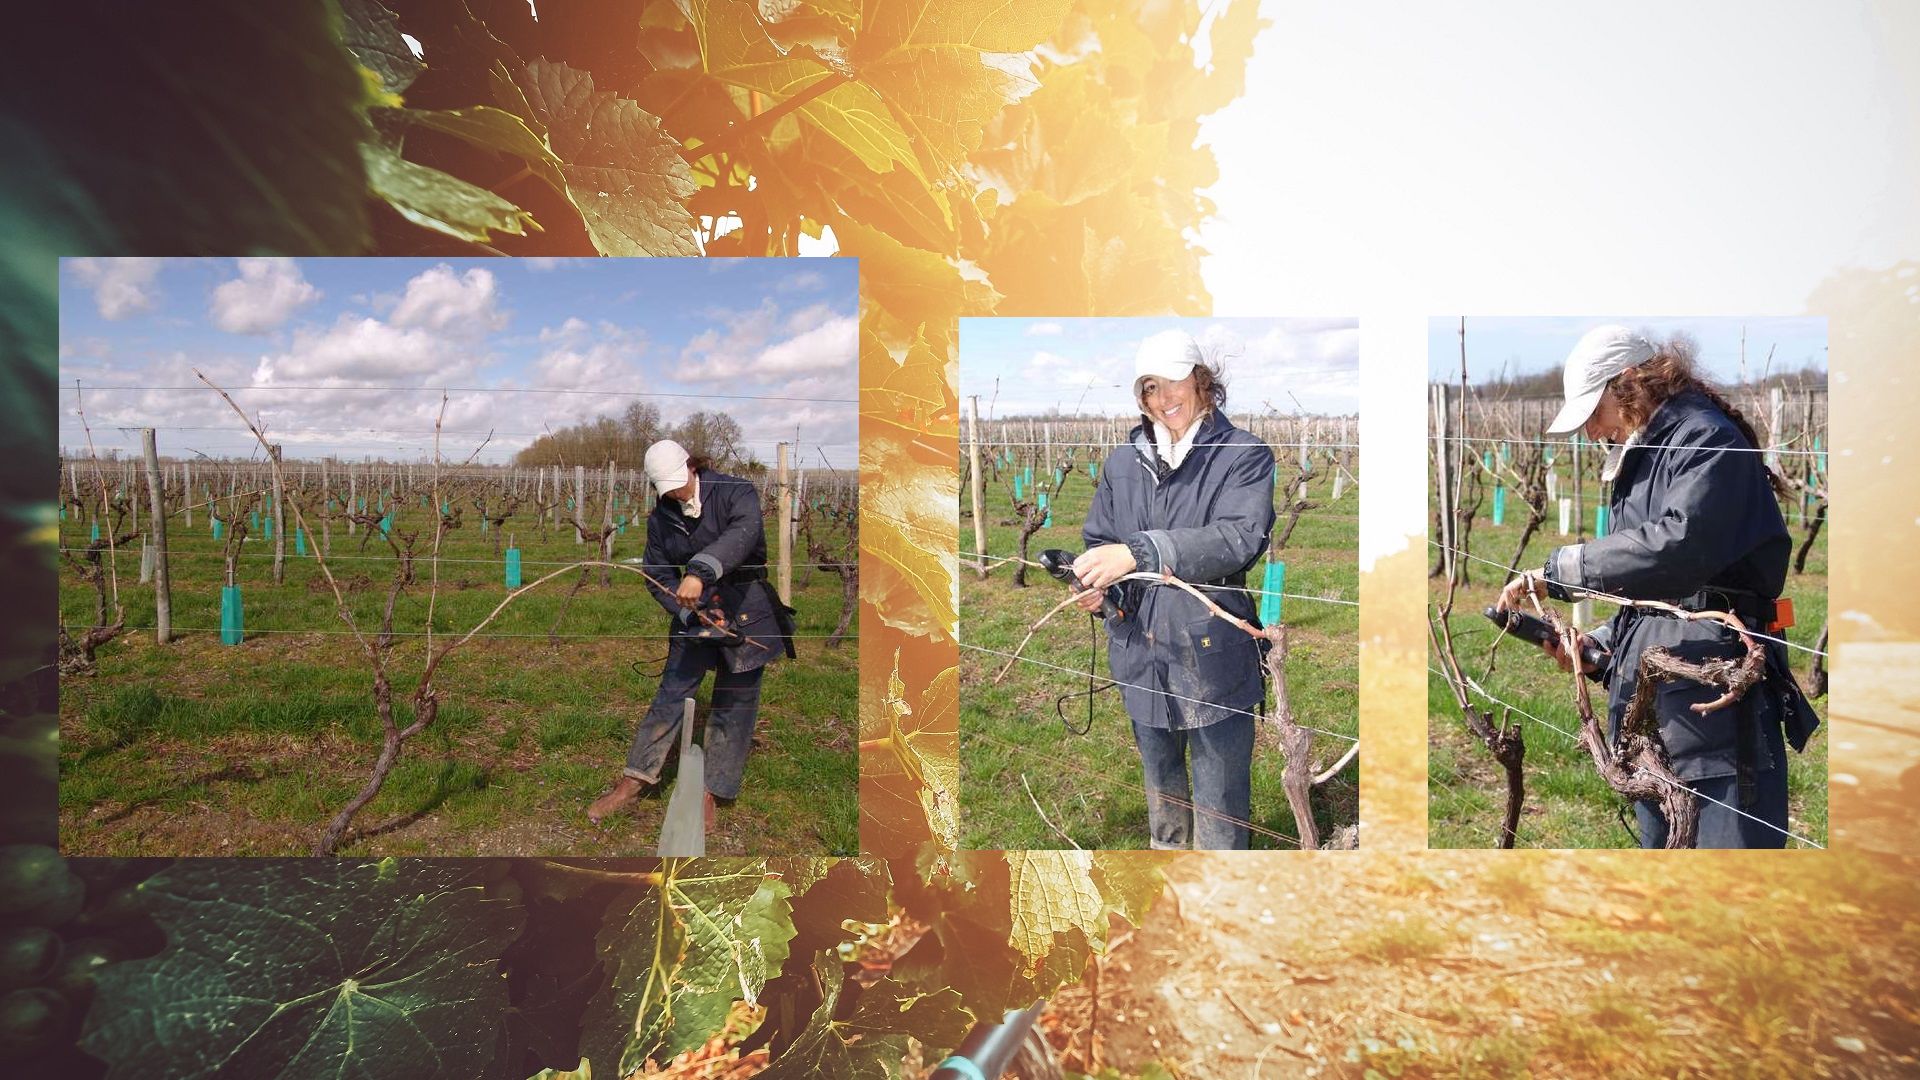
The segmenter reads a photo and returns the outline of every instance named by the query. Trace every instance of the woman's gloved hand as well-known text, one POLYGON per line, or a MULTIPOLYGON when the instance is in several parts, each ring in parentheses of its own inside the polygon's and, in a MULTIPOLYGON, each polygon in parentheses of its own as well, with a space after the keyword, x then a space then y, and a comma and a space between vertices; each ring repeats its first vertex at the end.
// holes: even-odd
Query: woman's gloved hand
POLYGON ((683 577, 675 591, 675 597, 683 610, 692 610, 697 607, 706 587, 705 582, 697 576, 690 574, 683 577))

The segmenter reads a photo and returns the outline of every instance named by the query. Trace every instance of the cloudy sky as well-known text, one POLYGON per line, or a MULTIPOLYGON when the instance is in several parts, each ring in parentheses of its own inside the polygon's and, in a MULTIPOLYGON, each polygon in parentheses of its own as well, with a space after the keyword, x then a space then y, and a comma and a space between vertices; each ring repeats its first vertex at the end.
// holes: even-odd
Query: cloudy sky
POLYGON ((461 462, 492 432, 478 461, 503 462, 544 432, 651 400, 668 417, 701 408, 726 411, 740 422, 752 452, 771 463, 777 442, 799 437, 807 463, 851 467, 857 462, 857 273, 853 260, 497 259, 120 259, 63 259, 60 313, 60 444, 70 454, 87 446, 73 390, 78 379, 95 448, 137 451, 140 427, 157 427, 163 453, 252 456, 258 448, 230 409, 193 377, 196 367, 264 421, 289 458, 376 456, 398 461, 430 459, 442 386, 449 390, 441 453, 461 462))
MULTIPOLYGON (((1466 317, 1468 379, 1475 384, 1500 375, 1562 370, 1567 353, 1585 332, 1601 324, 1619 324, 1660 337, 1681 331, 1691 335, 1699 345, 1697 363, 1701 373, 1720 384, 1740 381, 1743 331, 1747 378, 1759 379, 1767 369, 1774 373, 1827 367, 1827 320, 1823 317, 1646 317, 1600 315, 1573 317, 1466 317)), ((1458 380, 1460 352, 1459 319, 1435 317, 1428 322, 1428 379, 1453 382, 1458 380)))
POLYGON ((1131 397, 1135 354, 1142 339, 1176 326, 1193 334, 1208 354, 1219 358, 1228 387, 1228 409, 1232 414, 1300 411, 1345 415, 1359 411, 1359 329, 1353 318, 1182 319, 1178 318, 1075 319, 975 318, 961 320, 960 393, 980 396, 982 418, 1042 414, 1056 408, 1062 415, 1138 415, 1131 397))

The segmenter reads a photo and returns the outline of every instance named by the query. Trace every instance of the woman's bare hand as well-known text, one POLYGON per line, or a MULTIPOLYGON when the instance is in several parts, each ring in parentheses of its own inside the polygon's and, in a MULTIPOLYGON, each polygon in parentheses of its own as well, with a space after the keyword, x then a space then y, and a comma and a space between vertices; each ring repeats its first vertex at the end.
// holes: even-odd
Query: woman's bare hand
POLYGON ((1091 589, 1077 595, 1074 602, 1080 609, 1092 613, 1097 613, 1101 611, 1104 594, 1103 590, 1091 589))
POLYGON ((1125 575, 1134 571, 1137 565, 1132 553, 1125 544, 1105 544, 1090 549, 1078 557, 1073 564, 1073 574, 1087 589, 1099 591, 1116 582, 1125 575))
POLYGON ((705 590, 705 583, 698 576, 689 574, 684 576, 675 590, 675 598, 683 609, 692 610, 696 608, 705 590))
POLYGON ((1520 610, 1528 597, 1545 598, 1544 586, 1536 576, 1531 574, 1521 574, 1509 581, 1499 595, 1495 606, 1503 610, 1520 610))

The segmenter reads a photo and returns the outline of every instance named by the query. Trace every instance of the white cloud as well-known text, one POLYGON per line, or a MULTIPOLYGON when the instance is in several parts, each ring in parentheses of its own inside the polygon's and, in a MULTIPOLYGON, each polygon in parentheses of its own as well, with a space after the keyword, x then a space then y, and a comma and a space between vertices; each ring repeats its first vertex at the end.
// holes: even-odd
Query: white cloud
POLYGON ((417 327, 477 334, 505 326, 505 315, 497 310, 498 290, 494 275, 485 268, 473 268, 460 275, 444 262, 416 276, 408 282, 404 294, 388 317, 395 327, 417 327))
POLYGON ((542 327, 538 333, 538 340, 543 343, 554 342, 573 343, 582 339, 589 330, 588 324, 580 318, 570 316, 558 327, 542 327))
POLYGON ((569 267, 588 261, 584 258, 572 257, 525 257, 519 260, 527 269, 537 272, 545 272, 569 267))
POLYGON ((533 385, 544 388, 583 390, 600 390, 623 391, 633 389, 641 379, 628 350, 615 343, 599 343, 583 349, 569 348, 555 349, 544 354, 533 364, 531 370, 533 385))
POLYGON ((1056 322, 1036 322, 1029 325, 1024 332, 1028 336, 1057 336, 1064 332, 1063 324, 1056 322))
MULTIPOLYGON (((718 382, 743 379, 763 381, 758 390, 773 393, 783 389, 777 384, 795 377, 850 370, 858 363, 858 324, 855 316, 834 314, 826 305, 812 305, 781 320, 771 303, 751 312, 736 314, 726 331, 710 330, 694 338, 683 351, 684 367, 675 377, 690 382, 718 382), (775 337, 775 330, 785 331, 786 337, 775 337)), ((853 397, 851 380, 846 380, 845 396, 853 397)))
POLYGON ((116 258, 80 258, 72 260, 69 265, 80 282, 94 290, 97 309, 102 317, 109 320, 117 320, 137 313, 154 310, 160 294, 155 282, 163 261, 157 258, 120 257, 116 258))
POLYGON ((786 277, 777 286, 777 290, 783 293, 817 291, 826 287, 826 277, 817 271, 807 270, 786 277))
POLYGON ((241 258, 236 261, 240 277, 220 283, 213 291, 210 310, 211 319, 218 328, 230 333, 261 334, 279 327, 298 310, 320 298, 322 292, 305 280, 297 264, 285 258, 241 258))
POLYGON ((383 381, 399 378, 443 377, 474 368, 469 351, 452 337, 423 329, 395 327, 376 319, 348 315, 323 332, 298 333, 291 349, 275 356, 261 358, 253 376, 256 384, 268 384, 278 381, 295 383, 336 380, 383 381))

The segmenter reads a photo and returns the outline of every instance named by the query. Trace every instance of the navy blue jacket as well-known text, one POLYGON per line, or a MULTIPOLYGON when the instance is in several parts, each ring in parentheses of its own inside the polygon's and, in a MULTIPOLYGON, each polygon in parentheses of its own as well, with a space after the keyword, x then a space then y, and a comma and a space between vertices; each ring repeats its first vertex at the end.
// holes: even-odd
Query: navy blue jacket
POLYGON ((667 587, 664 591, 649 582, 648 589, 673 619, 672 634, 680 635, 700 625, 681 618, 682 610, 672 590, 683 576, 692 573, 708 585, 701 610, 709 609, 716 599, 735 630, 759 645, 744 643, 723 648, 724 659, 732 672, 743 672, 759 668, 785 649, 776 615, 777 600, 766 574, 767 551, 758 490, 750 481, 702 468, 697 475, 701 515, 689 519, 678 500, 658 498, 647 520, 647 537, 642 570, 667 587))
MULTIPOLYGON (((1167 470, 1153 449, 1151 428, 1143 423, 1105 460, 1082 534, 1087 547, 1124 542, 1133 551, 1140 572, 1169 571, 1188 583, 1245 586, 1246 574, 1266 549, 1274 523, 1274 453, 1215 409, 1200 420, 1193 447, 1178 468, 1167 470)), ((1178 588, 1128 581, 1124 618, 1107 619, 1110 669, 1122 692, 1129 715, 1143 726, 1164 729, 1199 728, 1258 709, 1265 692, 1260 644, 1240 629, 1212 614, 1200 601, 1178 588)), ((1244 591, 1209 592, 1219 607, 1258 625, 1256 605, 1244 591)))
MULTIPOLYGON (((1715 588, 1710 606, 1730 609, 1742 599, 1777 599, 1785 583, 1792 542, 1765 473, 1765 463, 1730 418, 1701 393, 1678 393, 1654 411, 1637 442, 1626 449, 1612 490, 1608 536, 1555 549, 1545 569, 1551 581, 1637 599, 1681 601, 1715 588)), ((1737 704, 1702 716, 1687 707, 1716 699, 1721 691, 1686 680, 1670 680, 1660 687, 1655 712, 1676 776, 1691 781, 1736 774, 1738 725, 1751 722, 1764 742, 1754 756, 1756 771, 1769 769, 1786 720, 1796 747, 1802 747, 1817 720, 1788 674, 1784 646, 1768 642, 1771 677, 1751 689, 1737 704)), ((1623 608, 1591 636, 1613 652, 1606 670, 1597 675, 1608 687, 1609 728, 1615 735, 1636 687, 1641 653, 1657 644, 1692 662, 1739 655, 1738 637, 1726 626, 1623 608)))

